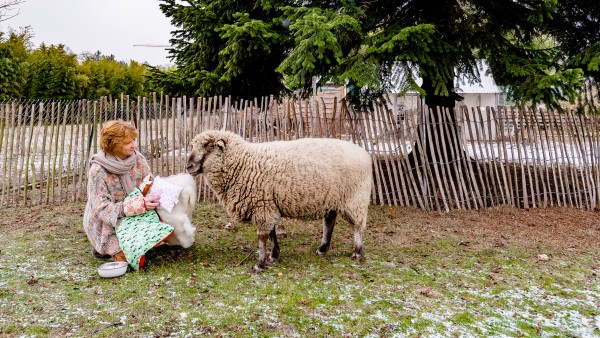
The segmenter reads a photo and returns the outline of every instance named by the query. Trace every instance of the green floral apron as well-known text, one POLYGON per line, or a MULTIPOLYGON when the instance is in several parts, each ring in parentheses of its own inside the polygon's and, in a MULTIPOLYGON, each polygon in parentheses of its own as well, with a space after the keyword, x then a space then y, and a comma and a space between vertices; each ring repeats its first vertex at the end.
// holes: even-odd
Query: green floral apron
MULTIPOLYGON (((136 272, 144 263, 145 253, 149 250, 163 242, 173 234, 174 227, 165 223, 161 222, 156 210, 150 210, 143 214, 125 217, 116 229, 116 233, 120 246, 123 251, 128 262, 136 272)), ((140 189, 136 188, 124 199, 126 200, 135 196, 143 196, 140 189)))

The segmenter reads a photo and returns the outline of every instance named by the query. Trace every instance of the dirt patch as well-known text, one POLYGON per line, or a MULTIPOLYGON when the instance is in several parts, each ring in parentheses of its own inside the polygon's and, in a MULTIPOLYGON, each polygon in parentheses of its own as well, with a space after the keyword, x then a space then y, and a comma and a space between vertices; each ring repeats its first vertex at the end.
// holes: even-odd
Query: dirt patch
MULTIPOLYGON (((371 206, 366 237, 369 246, 390 241, 400 246, 422 242, 424 243, 444 237, 455 240, 462 245, 474 245, 488 247, 502 247, 551 248, 575 253, 592 249, 600 249, 600 213, 572 208, 558 207, 541 208, 525 210, 508 207, 499 207, 482 210, 457 210, 446 213, 438 212, 428 212, 413 208, 403 208, 384 206, 371 206)), ((9 208, 0 210, 0 227, 4 233, 35 231, 58 231, 75 219, 83 217, 84 203, 75 203, 59 206, 52 205, 23 208, 9 208)))
POLYGON ((70 224, 77 218, 83 219, 84 206, 83 202, 63 205, 45 205, 29 207, 13 208, 5 208, 0 211, 0 227, 4 233, 20 233, 30 231, 44 231, 70 224))
POLYGON ((368 240, 379 243, 391 240, 400 246, 420 242, 426 243, 444 237, 452 239, 465 246, 472 245, 490 247, 551 248, 575 253, 600 248, 600 213, 571 208, 555 207, 525 210, 508 207, 500 207, 477 211, 452 211, 448 213, 427 212, 412 208, 373 207, 381 208, 382 214, 375 212, 370 213, 368 240))

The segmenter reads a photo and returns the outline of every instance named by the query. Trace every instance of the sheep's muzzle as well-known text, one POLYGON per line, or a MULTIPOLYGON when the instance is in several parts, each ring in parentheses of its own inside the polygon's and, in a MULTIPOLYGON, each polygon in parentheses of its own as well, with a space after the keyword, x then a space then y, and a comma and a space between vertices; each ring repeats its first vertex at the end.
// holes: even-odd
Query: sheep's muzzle
POLYGON ((202 173, 202 158, 201 156, 199 160, 196 155, 193 151, 189 157, 187 163, 186 170, 190 175, 194 176, 198 175, 202 173))

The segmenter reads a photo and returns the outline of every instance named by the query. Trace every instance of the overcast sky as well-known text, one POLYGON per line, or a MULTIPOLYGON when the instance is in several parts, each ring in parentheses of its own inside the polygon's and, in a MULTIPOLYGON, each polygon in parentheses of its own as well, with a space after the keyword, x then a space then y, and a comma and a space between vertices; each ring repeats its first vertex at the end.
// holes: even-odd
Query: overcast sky
POLYGON ((160 10, 158 0, 25 0, 19 7, 20 14, 13 18, 0 23, 1 31, 7 31, 9 27, 15 29, 26 26, 31 26, 34 35, 33 42, 37 48, 42 42, 49 44, 63 44, 77 54, 99 51, 106 55, 114 55, 118 61, 126 61, 133 60, 141 62, 147 62, 152 65, 165 65, 171 63, 167 58, 168 54, 164 47, 133 47, 138 44, 168 45, 172 28, 169 21, 160 10))

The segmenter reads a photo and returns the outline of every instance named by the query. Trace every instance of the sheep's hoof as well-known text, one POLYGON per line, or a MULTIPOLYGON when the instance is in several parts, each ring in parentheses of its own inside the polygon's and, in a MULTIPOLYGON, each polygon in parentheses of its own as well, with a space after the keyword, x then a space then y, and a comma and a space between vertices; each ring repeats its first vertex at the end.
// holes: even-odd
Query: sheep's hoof
POLYGON ((354 260, 355 260, 360 263, 364 263, 365 259, 363 255, 355 253, 353 253, 351 259, 354 260))
POLYGON ((278 258, 275 258, 271 256, 269 258, 269 263, 272 264, 276 264, 280 261, 279 260, 278 258))
POLYGON ((259 274, 265 271, 265 268, 262 268, 257 265, 254 265, 251 272, 255 274, 259 274))
POLYGON ((327 252, 325 252, 327 251, 323 252, 319 250, 317 250, 316 253, 320 256, 325 256, 327 252))

